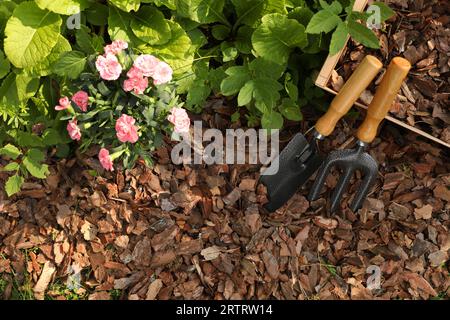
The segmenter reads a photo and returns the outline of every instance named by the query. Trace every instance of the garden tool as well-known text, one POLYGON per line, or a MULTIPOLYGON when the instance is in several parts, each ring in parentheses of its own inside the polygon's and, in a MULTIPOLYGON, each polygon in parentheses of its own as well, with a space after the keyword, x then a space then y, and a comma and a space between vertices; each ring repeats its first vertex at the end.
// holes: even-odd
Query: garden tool
POLYGON ((267 170, 263 172, 260 180, 267 188, 268 202, 264 207, 270 212, 277 210, 292 197, 300 186, 302 185, 313 175, 323 162, 324 158, 318 147, 318 142, 332 133, 337 123, 350 109, 359 97, 363 91, 375 77, 382 67, 382 63, 378 59, 373 56, 368 55, 363 60, 332 101, 328 110, 306 134, 313 129, 312 139, 309 143, 305 136, 301 133, 296 134, 286 147, 282 151, 279 156, 272 161, 278 161, 278 172, 267 174, 267 170))
POLYGON ((331 197, 330 211, 333 212, 338 208, 341 198, 355 170, 359 170, 365 175, 354 198, 350 207, 353 212, 361 208, 363 202, 376 179, 378 171, 378 163, 366 151, 368 144, 372 142, 377 134, 378 126, 387 114, 399 90, 411 67, 410 62, 403 58, 395 57, 391 62, 371 103, 368 108, 366 117, 356 134, 358 140, 355 148, 351 150, 339 150, 331 152, 321 166, 318 173, 309 195, 309 200, 312 201, 318 198, 325 180, 331 168, 335 165, 343 171, 331 197))

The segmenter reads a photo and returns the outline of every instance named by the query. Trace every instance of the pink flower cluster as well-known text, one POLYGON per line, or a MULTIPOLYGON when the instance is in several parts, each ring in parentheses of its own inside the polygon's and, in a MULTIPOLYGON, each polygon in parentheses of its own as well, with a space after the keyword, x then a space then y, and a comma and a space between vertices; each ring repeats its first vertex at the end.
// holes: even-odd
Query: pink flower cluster
MULTIPOLYGON (((81 90, 76 93, 72 96, 71 101, 75 103, 84 113, 85 111, 86 113, 89 102, 89 97, 87 93, 81 90)), ((61 97, 59 101, 59 105, 55 106, 55 110, 59 111, 68 109, 71 104, 71 103, 68 97, 61 97)))
POLYGON ((179 108, 174 107, 173 109, 172 107, 171 113, 168 117, 168 121, 174 124, 174 130, 175 132, 180 134, 189 132, 190 122, 189 116, 188 115, 185 109, 179 108))
POLYGON ((104 148, 103 147, 100 151, 98 156, 101 164, 105 170, 110 171, 114 171, 113 165, 113 161, 108 150, 104 148))
MULTIPOLYGON (((160 60, 152 55, 144 54, 137 57, 134 62, 132 67, 127 71, 127 78, 123 83, 123 88, 127 93, 132 91, 136 94, 143 94, 149 85, 149 77, 153 80, 153 85, 159 85, 167 83, 171 81, 173 76, 173 70, 168 64, 160 60)), ((104 80, 111 81, 118 80, 121 76, 123 69, 118 57, 122 51, 128 49, 128 43, 121 40, 117 40, 106 46, 105 46, 103 55, 98 56, 95 64, 100 76, 104 80)), ((131 116, 124 114, 117 120, 115 125, 116 135, 119 141, 123 143, 135 143, 139 140, 138 130, 135 119, 131 116)), ((180 108, 173 108, 168 119, 174 126, 175 133, 185 133, 189 131, 190 123, 189 117, 184 109, 180 108)), ((102 148, 98 155, 99 160, 104 169, 110 171, 114 171, 113 162, 118 155, 118 153, 111 155, 107 148, 102 148)), ((86 92, 79 91, 71 99, 82 111, 87 112, 89 98, 86 92)), ((78 141, 81 139, 81 131, 77 123, 77 119, 75 118, 67 123, 67 130, 71 139, 78 141)), ((70 105, 70 101, 66 96, 60 99, 59 104, 55 109, 60 110, 67 109, 70 105)))
MULTIPOLYGON (((136 94, 143 94, 149 84, 148 79, 150 76, 153 80, 154 85, 159 85, 172 81, 173 72, 172 68, 166 63, 151 55, 145 54, 137 57, 132 67, 127 74, 128 79, 124 81, 123 86, 124 90, 128 92, 132 91, 136 94)), ((104 51, 104 55, 99 56, 96 61, 96 67, 100 74, 100 77, 105 80, 111 81, 119 79, 123 70, 122 66, 116 56, 129 47, 127 42, 120 40, 115 40, 109 45, 105 46, 104 51)))
POLYGON ((148 81, 147 77, 152 77, 155 85, 163 84, 172 81, 173 69, 166 63, 151 55, 139 55, 136 59, 132 67, 127 74, 128 79, 124 81, 124 90, 128 92, 133 91, 137 94, 142 94, 148 86, 148 81))

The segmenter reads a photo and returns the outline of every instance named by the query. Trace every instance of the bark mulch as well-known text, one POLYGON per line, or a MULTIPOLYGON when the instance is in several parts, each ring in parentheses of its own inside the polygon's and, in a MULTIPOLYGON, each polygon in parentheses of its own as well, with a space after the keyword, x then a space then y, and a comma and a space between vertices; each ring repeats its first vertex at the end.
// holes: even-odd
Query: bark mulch
MULTIPOLYGON (((342 210, 334 216, 328 216, 325 208, 330 189, 336 184, 338 173, 334 172, 329 178, 322 198, 312 203, 306 200, 307 186, 273 216, 267 216, 261 206, 266 200, 264 188, 257 185, 259 165, 174 166, 169 160, 170 148, 158 149, 153 169, 138 164, 134 170, 103 173, 93 154, 53 163, 50 168, 51 174, 46 181, 30 181, 20 194, 8 200, 3 193, 0 199, 0 287, 3 298, 72 299, 78 298, 101 299, 413 299, 448 298, 450 293, 449 265, 450 239, 450 163, 447 151, 412 134, 386 126, 369 151, 380 163, 378 179, 362 209, 353 214, 346 206, 358 184, 352 185, 342 204, 342 210), (367 289, 370 266, 379 266, 381 273, 381 288, 367 289)), ((358 121, 345 119, 324 146, 325 150, 351 146, 353 129, 358 121)), ((219 100, 214 102, 215 114, 210 110, 201 115, 205 127, 230 128, 228 112, 219 100)), ((286 140, 293 133, 285 132, 282 136, 286 140)), ((1 181, 7 176, 1 172, 1 181)))

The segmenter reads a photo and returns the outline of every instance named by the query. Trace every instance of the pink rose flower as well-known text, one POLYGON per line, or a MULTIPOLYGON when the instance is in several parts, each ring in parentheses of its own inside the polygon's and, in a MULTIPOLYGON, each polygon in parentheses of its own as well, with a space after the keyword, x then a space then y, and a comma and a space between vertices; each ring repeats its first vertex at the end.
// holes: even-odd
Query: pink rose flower
POLYGON ((78 120, 74 119, 70 121, 69 121, 67 125, 67 130, 70 137, 73 140, 79 141, 81 138, 81 133, 80 129, 77 125, 77 121, 78 120))
POLYGON ((114 171, 113 162, 110 156, 110 154, 108 150, 104 148, 103 147, 100 151, 98 156, 101 164, 104 169, 108 171, 114 171))
POLYGON ((131 116, 129 116, 125 114, 123 114, 116 122, 115 128, 116 130, 116 134, 119 140, 120 141, 124 143, 127 142, 135 143, 138 139, 137 129, 139 129, 134 125, 135 123, 135 119, 131 116))
POLYGON ((128 43, 122 40, 115 40, 109 45, 105 46, 104 51, 105 51, 105 55, 110 54, 116 55, 120 53, 123 49, 124 50, 128 48, 128 43))
POLYGON ((166 63, 164 62, 160 62, 156 67, 153 74, 152 78, 154 79, 154 84, 157 85, 163 84, 171 81, 172 79, 173 71, 171 67, 166 63))
POLYGON ((89 101, 89 97, 87 93, 81 90, 82 91, 79 91, 73 95, 72 100, 83 112, 86 112, 87 110, 88 105, 89 101))
POLYGON ((133 67, 132 66, 128 72, 127 71, 127 76, 130 78, 135 78, 139 77, 140 78, 144 77, 144 76, 141 70, 134 66, 133 67))
POLYGON ((133 77, 135 78, 130 78, 124 81, 124 85, 123 86, 124 90, 128 92, 133 90, 135 94, 143 94, 145 90, 148 86, 148 78, 140 77, 133 77))
POLYGON ((102 79, 111 81, 112 80, 117 80, 120 76, 122 71, 122 67, 119 62, 116 56, 111 54, 108 54, 104 56, 99 56, 96 61, 96 67, 99 72, 102 79))
POLYGON ((134 67, 135 67, 142 72, 144 76, 149 77, 153 77, 156 67, 160 62, 161 61, 157 58, 151 55, 141 55, 136 58, 136 59, 134 63, 134 67))
POLYGON ((59 105, 55 106, 55 110, 59 111, 67 109, 70 105, 70 99, 69 101, 68 97, 64 97, 59 99, 59 105))
POLYGON ((189 132, 190 122, 189 116, 188 115, 185 109, 181 108, 174 107, 173 109, 172 107, 171 113, 168 117, 169 122, 170 122, 175 125, 174 126, 174 131, 177 133, 184 133, 189 132))

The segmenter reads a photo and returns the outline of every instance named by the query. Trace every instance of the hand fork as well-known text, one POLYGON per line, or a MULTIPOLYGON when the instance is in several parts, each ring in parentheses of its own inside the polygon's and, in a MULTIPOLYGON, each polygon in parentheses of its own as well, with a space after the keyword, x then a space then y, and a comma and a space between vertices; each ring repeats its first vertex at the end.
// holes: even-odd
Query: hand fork
POLYGON ((331 198, 330 209, 333 213, 338 207, 344 192, 353 174, 357 170, 363 171, 364 177, 351 205, 351 210, 355 211, 361 208, 363 202, 376 179, 378 170, 378 163, 366 151, 368 144, 372 142, 376 136, 379 125, 387 114, 403 81, 406 77, 411 67, 410 63, 406 59, 399 57, 395 57, 391 62, 373 99, 368 108, 366 118, 358 130, 356 135, 358 139, 356 148, 351 150, 339 150, 331 152, 318 171, 318 174, 310 192, 309 197, 310 201, 316 200, 319 196, 321 189, 330 170, 333 166, 339 167, 343 173, 340 177, 331 198))

